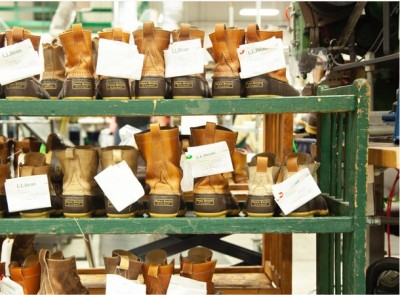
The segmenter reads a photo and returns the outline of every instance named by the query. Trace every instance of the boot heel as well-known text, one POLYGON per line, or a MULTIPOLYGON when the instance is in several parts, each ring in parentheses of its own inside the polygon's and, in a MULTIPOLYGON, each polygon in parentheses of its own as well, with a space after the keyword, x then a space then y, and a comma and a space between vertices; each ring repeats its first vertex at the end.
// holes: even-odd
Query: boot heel
POLYGON ((131 98, 129 81, 127 79, 117 78, 113 78, 107 77, 109 78, 100 79, 98 87, 99 91, 99 96, 104 100, 128 100, 131 98))
POLYGON ((212 97, 215 98, 240 98, 241 96, 241 81, 239 77, 219 77, 217 78, 213 78, 212 87, 212 97))
POLYGON ((186 76, 182 77, 172 78, 172 95, 173 99, 186 99, 184 98, 193 99, 199 99, 207 97, 207 92, 205 83, 198 77, 192 77, 186 76))
POLYGON ((180 202, 180 196, 174 195, 167 196, 153 195, 149 195, 149 214, 151 217, 166 218, 177 217, 179 212, 180 202))
POLYGON ((63 208, 64 216, 67 217, 73 217, 77 218, 88 217, 92 217, 93 212, 92 207, 92 201, 90 200, 91 196, 63 196, 63 208))
POLYGON ((67 78, 65 82, 62 90, 60 96, 61 99, 66 100, 94 100, 95 86, 94 78, 67 78))
POLYGON ((167 83, 165 78, 161 77, 143 77, 141 80, 136 82, 135 85, 135 91, 136 99, 163 99, 166 97, 167 91, 167 83))

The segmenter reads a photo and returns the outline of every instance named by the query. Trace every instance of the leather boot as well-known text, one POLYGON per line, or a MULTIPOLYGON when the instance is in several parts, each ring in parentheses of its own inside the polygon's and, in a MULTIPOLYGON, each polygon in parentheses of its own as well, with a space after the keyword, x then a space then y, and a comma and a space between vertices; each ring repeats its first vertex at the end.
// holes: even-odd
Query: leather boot
POLYGON ((144 54, 144 61, 141 80, 135 82, 135 91, 136 99, 162 99, 168 96, 169 89, 165 76, 165 65, 163 53, 168 47, 170 43, 170 33, 171 32, 154 27, 154 22, 143 22, 143 29, 133 31, 134 41, 140 54, 144 54))
MULTIPOLYGON (((16 81, 8 84, 3 87, 4 94, 7 99, 13 100, 18 99, 22 100, 31 99, 35 100, 38 99, 50 99, 50 96, 40 83, 38 79, 40 77, 31 77, 16 81)), ((31 32, 20 27, 13 27, 13 29, 6 31, 6 35, 7 45, 12 45, 23 41, 29 39, 32 43, 34 50, 38 53, 40 45, 41 36, 32 35, 31 32)))
POLYGON ((150 251, 146 254, 145 261, 143 265, 143 273, 144 281, 146 285, 146 294, 166 294, 169 284, 171 277, 174 273, 174 259, 171 260, 170 264, 167 263, 167 254, 164 250, 159 249, 150 251))
POLYGON ((228 30, 224 24, 215 24, 215 31, 209 35, 212 45, 211 55, 215 63, 215 67, 213 72, 212 93, 212 98, 238 98, 242 96, 242 87, 239 72, 240 65, 237 53, 237 49, 244 41, 245 31, 242 29, 232 28, 228 28, 228 30))
POLYGON ((217 260, 211 260, 212 256, 212 251, 206 248, 202 247, 196 247, 189 250, 187 257, 180 256, 180 275, 184 277, 207 283, 207 294, 215 294, 214 284, 212 281, 213 275, 215 271, 217 260))
POLYGON ((35 294, 39 291, 40 283, 41 267, 40 267, 38 255, 31 255, 25 258, 23 265, 20 265, 17 261, 12 261, 9 266, 10 278, 15 282, 22 286, 24 294, 35 294))
POLYGON ((43 87, 50 95, 52 100, 56 100, 62 88, 65 78, 65 55, 62 47, 55 38, 51 43, 43 43, 44 71, 42 77, 41 83, 43 87))
POLYGON ((11 147, 13 144, 13 140, 8 139, 6 136, 2 135, 0 135, 0 163, 3 164, 9 163, 11 158, 11 147))
POLYGON ((91 31, 82 29, 82 24, 73 24, 71 29, 68 30, 59 35, 60 40, 65 54, 66 79, 61 90, 59 98, 69 100, 90 100, 94 99, 95 91, 94 71, 92 59, 92 48, 91 31))
POLYGON ((232 161, 234 170, 232 174, 232 176, 234 183, 247 183, 248 181, 248 173, 247 154, 247 150, 242 148, 236 148, 233 153, 232 156, 232 161))
POLYGON ((62 196, 64 217, 90 217, 93 215, 100 215, 105 213, 104 198, 103 193, 94 178, 98 171, 99 158, 97 149, 96 149, 89 145, 85 146, 71 147, 64 149, 66 150, 56 152, 56 155, 60 162, 64 176, 63 179, 63 189, 62 196))
MULTIPOLYGON (((106 100, 127 100, 131 99, 130 89, 130 85, 129 80, 124 78, 108 77, 104 77, 100 76, 99 78, 96 97, 106 100)), ((105 29, 98 33, 100 39, 104 39, 117 41, 122 42, 129 43, 130 33, 123 32, 121 28, 113 28, 111 29, 105 29)))
POLYGON ((5 182, 6 180, 11 178, 10 171, 10 164, 1 164, 0 162, 0 218, 4 218, 4 217, 8 210, 6 195, 5 186, 5 182))
POLYGON ((23 265, 26 258, 32 255, 37 255, 37 252, 34 246, 34 241, 35 235, 33 234, 29 234, 31 235, 10 235, 6 236, 9 238, 13 238, 14 240, 12 248, 11 257, 11 261, 16 261, 19 265, 23 265))
POLYGON ((83 286, 77 272, 75 255, 69 258, 65 258, 61 255, 52 255, 50 258, 50 251, 47 249, 41 249, 39 253, 39 260, 41 268, 41 275, 40 288, 37 294, 90 294, 87 288, 83 286))
MULTIPOLYGON (((225 178, 223 174, 218 174, 214 175, 202 177, 196 179, 193 192, 194 196, 194 210, 197 217, 222 217, 239 214, 240 210, 237 200, 235 198, 230 192, 228 179, 225 178)), ((215 124, 208 121, 206 125, 191 128, 191 139, 193 146, 197 146, 226 141, 231 155, 232 156, 235 147, 237 136, 237 132, 234 132, 227 128, 215 124)))
POLYGON ((0 277, 6 274, 5 269, 5 262, 0 262, 0 277))
MULTIPOLYGON (((280 96, 299 96, 299 92, 293 87, 289 84, 286 75, 286 67, 278 70, 265 74, 258 76, 249 78, 245 80, 245 97, 257 97, 280 96)), ((247 28, 246 37, 247 43, 252 43, 266 40, 274 37, 279 39, 283 38, 283 31, 261 31, 257 24, 249 24, 247 28)))
POLYGON ((112 257, 105 256, 103 257, 105 268, 106 274, 117 274, 127 279, 132 280, 137 280, 138 276, 142 273, 143 262, 137 256, 130 252, 123 250, 118 249, 112 251, 112 257))
POLYGON ((249 187, 248 196, 244 206, 244 212, 250 217, 269 217, 273 216, 275 208, 275 200, 272 191, 272 187, 276 182, 280 167, 277 162, 277 158, 276 154, 270 153, 262 153, 253 157, 249 165, 249 187))
MULTIPOLYGON (((205 78, 205 72, 188 76, 175 77, 171 79, 172 97, 173 99, 190 98, 194 99, 197 98, 204 98, 211 97, 211 91, 207 81, 205 78)), ((200 39, 202 48, 204 45, 204 31, 191 27, 190 24, 185 23, 181 23, 179 29, 172 31, 172 36, 173 42, 185 41, 187 40, 200 39)))
POLYGON ((145 181, 149 188, 149 204, 148 209, 151 217, 174 217, 182 215, 186 212, 183 206, 182 192, 180 187, 182 176, 182 171, 180 167, 181 148, 180 147, 178 127, 160 127, 159 123, 150 124, 150 129, 134 135, 138 148, 147 166, 145 181))
MULTIPOLYGON (((119 163, 125 161, 135 176, 137 175, 138 161, 138 150, 132 146, 109 146, 99 150, 100 154, 100 160, 101 166, 103 170, 111 166, 119 163)), ((105 196, 105 204, 106 212, 108 217, 133 217, 141 212, 142 206, 141 202, 136 202, 123 209, 122 211, 118 211, 110 201, 105 196)))
POLYGON ((14 173, 14 177, 18 177, 19 170, 18 168, 20 160, 24 158, 25 154, 29 153, 30 152, 40 152, 40 149, 42 144, 41 140, 38 139, 34 137, 26 137, 19 141, 14 141, 13 152, 14 153, 13 158, 14 173))
POLYGON ((20 212, 21 217, 26 218, 38 218, 49 217, 54 211, 61 210, 55 206, 61 206, 61 201, 55 199, 60 198, 56 194, 51 184, 50 177, 50 165, 46 163, 46 158, 44 154, 39 152, 30 152, 24 155, 23 163, 20 163, 18 177, 22 177, 38 175, 47 175, 51 202, 51 207, 47 208, 42 208, 23 211, 20 212))
MULTIPOLYGON (((0 48, 4 47, 5 41, 4 43, 5 39, 5 35, 4 33, 0 33, 0 48)), ((3 98, 4 98, 3 87, 0 83, 0 99, 3 98)))

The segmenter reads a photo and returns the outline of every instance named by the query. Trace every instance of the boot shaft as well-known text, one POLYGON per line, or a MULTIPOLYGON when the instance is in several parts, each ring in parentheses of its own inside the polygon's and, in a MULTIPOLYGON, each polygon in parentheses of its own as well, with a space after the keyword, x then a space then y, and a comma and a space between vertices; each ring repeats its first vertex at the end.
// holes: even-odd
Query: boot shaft
POLYGON ((7 30, 5 34, 6 36, 7 45, 12 45, 23 41, 29 39, 32 43, 33 47, 36 52, 39 52, 40 43, 41 37, 36 35, 32 35, 30 31, 20 27, 13 27, 13 29, 11 30, 7 30))
POLYGON ((130 35, 129 33, 125 32, 123 32, 121 28, 108 28, 110 29, 105 29, 102 31, 98 32, 98 35, 100 39, 105 39, 123 42, 125 43, 129 43, 130 35))
POLYGON ((11 178, 10 171, 10 164, 0 164, 0 196, 4 196, 6 195, 5 188, 4 184, 5 184, 6 179, 10 179, 11 178))
POLYGON ((40 140, 34 137, 27 137, 25 138, 24 138, 20 141, 14 141, 13 150, 14 155, 13 156, 14 175, 15 177, 18 175, 19 169, 18 171, 18 167, 20 160, 20 159, 24 159, 24 155, 30 152, 39 152, 41 147, 42 143, 40 140))
POLYGON ((65 56, 64 51, 61 45, 55 40, 51 43, 44 43, 43 46, 44 68, 43 77, 42 75, 42 80, 51 79, 58 79, 63 81, 65 78, 65 56))
POLYGON ((240 148, 236 148, 233 153, 232 156, 232 161, 234 170, 232 174, 233 180, 236 183, 247 183, 248 179, 248 174, 247 153, 248 155, 247 150, 240 148))
POLYGON ((137 276, 142 273, 142 269, 143 263, 137 256, 130 252, 123 250, 114 250, 111 257, 104 256, 103 258, 104 260, 105 270, 107 274, 117 274, 127 279, 131 280, 135 280, 139 277, 137 276))
POLYGON ((171 32, 173 42, 183 41, 196 39, 200 39, 202 48, 204 45, 204 39, 205 33, 204 31, 197 28, 193 28, 190 24, 184 23, 180 23, 180 28, 175 30, 171 32))
POLYGON ((24 294, 35 294, 39 291, 41 270, 39 262, 37 255, 29 255, 25 260, 21 267, 18 262, 12 262, 9 266, 10 276, 12 280, 16 282, 23 287, 24 294))
POLYGON ((159 249, 154 250, 150 251, 146 254, 144 265, 143 263, 143 275, 144 281, 146 285, 146 294, 166 294, 169 284, 171 277, 174 273, 174 266, 175 262, 173 258, 169 264, 167 262, 167 255, 166 251, 159 249))
POLYGON ((270 157, 261 154, 254 158, 249 166, 249 190, 248 194, 255 196, 265 196, 272 195, 272 185, 275 184, 280 167, 276 163, 272 157, 274 156, 270 157))
POLYGON ((135 175, 137 174, 138 162, 138 150, 131 146, 109 146, 99 150, 100 154, 100 158, 101 166, 103 170, 110 166, 117 164, 125 160, 129 167, 135 175))
POLYGON ((13 143, 13 141, 8 139, 8 138, 3 135, 0 135, 0 164, 5 164, 9 162, 10 162, 11 150, 11 146, 13 143))
POLYGON ((0 48, 4 47, 5 35, 4 33, 0 33, 0 48))

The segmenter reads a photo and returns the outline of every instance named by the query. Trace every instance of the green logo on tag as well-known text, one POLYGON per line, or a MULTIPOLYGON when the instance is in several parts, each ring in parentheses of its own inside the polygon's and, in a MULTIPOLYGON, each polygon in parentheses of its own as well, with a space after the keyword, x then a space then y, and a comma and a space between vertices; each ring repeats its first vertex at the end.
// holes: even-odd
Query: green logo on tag
POLYGON ((188 160, 192 158, 192 155, 188 155, 187 154, 186 159, 188 159, 188 160))

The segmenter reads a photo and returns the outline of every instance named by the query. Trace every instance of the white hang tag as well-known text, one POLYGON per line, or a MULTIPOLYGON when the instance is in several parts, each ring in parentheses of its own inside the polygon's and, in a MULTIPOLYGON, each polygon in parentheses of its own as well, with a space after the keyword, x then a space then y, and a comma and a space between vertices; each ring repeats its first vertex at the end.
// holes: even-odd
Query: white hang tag
POLYGON ((189 192, 193 191, 194 185, 194 179, 192 175, 191 167, 189 162, 186 158, 184 154, 181 155, 180 165, 182 169, 183 173, 182 179, 181 182, 181 188, 183 192, 189 192))
POLYGON ((273 185, 272 190, 275 200, 277 204, 282 210, 285 215, 290 213, 312 199, 322 193, 310 172, 308 168, 305 168, 294 174, 287 179, 281 183, 273 185))
POLYGON ((94 177, 94 178, 107 197, 114 206, 119 212, 128 206, 135 202, 144 195, 144 190, 142 186, 129 167, 125 160, 119 163, 108 167, 94 177))
POLYGON ((34 49, 32 43, 29 39, 24 40, 24 41, 11 45, 4 47, 0 49, 0 84, 5 85, 19 80, 37 75, 42 73, 44 69, 43 61, 40 58, 38 54, 34 49))
POLYGON ((244 79, 260 75, 284 68, 286 68, 286 63, 284 53, 283 44, 282 40, 274 37, 263 41, 246 44, 240 46, 237 50, 241 68, 240 77, 244 79))
POLYGON ((142 130, 127 124, 120 128, 119 131, 119 135, 121 139, 121 141, 119 145, 126 145, 133 146, 137 149, 137 145, 135 141, 134 134, 141 132, 142 132, 142 130))
POLYGON ((22 295, 24 294, 23 289, 23 287, 19 284, 13 281, 8 277, 3 277, 0 281, 0 295, 22 295))
POLYGON ((9 265, 11 261, 12 249, 14 241, 14 238, 7 238, 3 241, 2 246, 2 247, 0 255, 0 262, 4 262, 5 264, 5 272, 6 276, 10 276, 9 267, 9 265))
POLYGON ((142 72, 144 58, 144 54, 139 54, 136 45, 118 41, 103 39, 99 39, 98 56, 96 70, 96 74, 99 75, 129 79, 140 80, 142 72))
POLYGON ((105 294, 108 295, 118 295, 123 294, 130 295, 128 294, 135 295, 145 295, 146 293, 146 285, 142 284, 141 284, 136 280, 129 280, 119 275, 113 274, 107 274, 106 277, 106 289, 105 294))
POLYGON ((12 179, 7 179, 5 183, 6 195, 8 207, 9 212, 14 212, 34 209, 51 207, 50 195, 49 188, 48 179, 47 175, 43 174, 44 175, 38 175, 14 178, 12 179))
POLYGON ((199 38, 191 40, 175 42, 169 46, 168 50, 164 50, 165 66, 165 76, 168 78, 195 74, 204 73, 204 48, 201 47, 201 42, 199 38))
POLYGON ((217 124, 218 124, 218 117, 215 115, 201 115, 197 116, 195 115, 193 116, 181 116, 180 133, 184 135, 190 135, 190 128, 192 127, 196 127, 204 125, 208 122, 213 122, 217 124))
POLYGON ((192 169, 192 174, 193 178, 213 175, 233 171, 233 167, 227 142, 223 141, 221 142, 193 147, 188 147, 188 152, 185 153, 186 158, 188 161, 192 169))
POLYGON ((207 286, 206 282, 202 282, 181 276, 172 275, 170 281, 166 295, 206 295, 207 293, 207 286))

